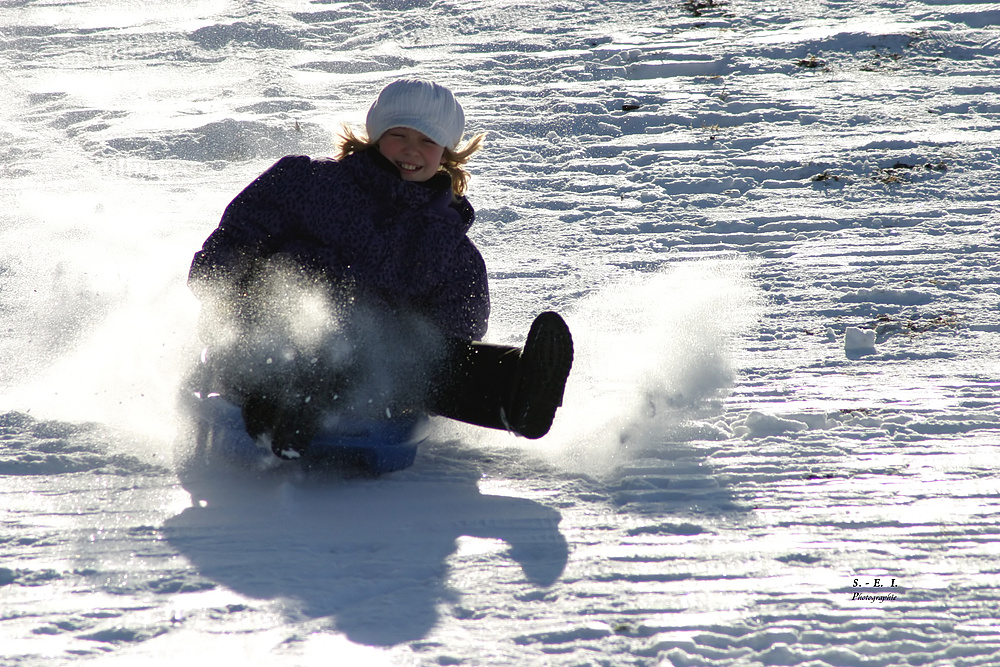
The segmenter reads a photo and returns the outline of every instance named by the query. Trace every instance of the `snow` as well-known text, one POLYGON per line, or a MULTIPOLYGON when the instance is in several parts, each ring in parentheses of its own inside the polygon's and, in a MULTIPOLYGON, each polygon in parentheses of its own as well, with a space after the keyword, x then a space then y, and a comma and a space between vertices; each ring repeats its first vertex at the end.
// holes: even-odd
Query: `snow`
POLYGON ((90 664, 403 665, 1000 665, 998 483, 1000 349, 998 4, 941 0, 660 2, 641 0, 460 0, 83 2, 3 2, 0 40, 0 526, 0 663, 15 666, 90 664), (489 339, 518 344, 535 312, 552 308, 567 314, 579 355, 553 432, 536 443, 439 421, 412 468, 371 480, 278 466, 261 472, 184 467, 185 435, 176 422, 176 388, 196 346, 197 303, 183 284, 189 260, 236 192, 283 154, 325 155, 339 122, 358 123, 380 87, 404 74, 439 79, 461 95, 472 131, 489 131, 487 150, 473 160, 474 237, 489 265, 495 307, 489 339))
POLYGON ((865 330, 855 327, 848 327, 845 332, 845 353, 849 354, 864 354, 876 352, 876 332, 873 330, 865 330))

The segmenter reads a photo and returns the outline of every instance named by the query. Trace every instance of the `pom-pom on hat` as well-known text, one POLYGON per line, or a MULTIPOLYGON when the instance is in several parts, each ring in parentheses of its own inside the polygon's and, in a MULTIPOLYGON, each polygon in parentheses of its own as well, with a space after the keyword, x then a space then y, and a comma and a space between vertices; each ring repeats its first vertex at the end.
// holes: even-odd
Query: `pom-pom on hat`
POLYGON ((369 139, 375 143, 385 131, 397 127, 403 127, 419 131, 441 146, 454 150, 461 140, 464 132, 464 111, 450 90, 436 83, 402 78, 385 87, 368 112, 366 126, 369 139))

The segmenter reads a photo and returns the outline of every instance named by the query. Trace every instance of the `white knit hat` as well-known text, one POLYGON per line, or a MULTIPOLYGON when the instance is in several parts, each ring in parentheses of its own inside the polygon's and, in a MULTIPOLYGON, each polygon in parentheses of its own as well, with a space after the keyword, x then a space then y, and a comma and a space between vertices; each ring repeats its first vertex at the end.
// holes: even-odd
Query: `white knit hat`
POLYGON ((441 146, 454 150, 461 140, 464 132, 464 111, 450 90, 435 83, 417 80, 403 79, 394 82, 385 87, 371 107, 367 115, 366 128, 370 141, 377 141, 385 131, 397 127, 403 127, 419 131, 441 146))

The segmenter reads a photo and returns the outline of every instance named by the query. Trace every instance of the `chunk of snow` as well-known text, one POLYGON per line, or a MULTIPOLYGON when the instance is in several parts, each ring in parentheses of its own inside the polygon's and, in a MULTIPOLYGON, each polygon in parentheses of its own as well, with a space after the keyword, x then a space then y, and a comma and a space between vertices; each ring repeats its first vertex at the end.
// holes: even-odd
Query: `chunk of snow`
POLYGON ((809 428, 807 424, 801 421, 790 419, 786 419, 773 415, 768 415, 754 410, 747 417, 744 424, 747 437, 752 438, 764 437, 805 430, 809 428))
POLYGON ((849 354, 872 353, 876 352, 875 343, 876 332, 873 330, 864 330, 854 327, 847 327, 845 334, 845 352, 849 354))
POLYGON ((875 303, 889 305, 920 305, 929 303, 934 300, 932 295, 922 291, 909 289, 899 290, 880 288, 873 289, 862 289, 844 294, 840 300, 847 303, 875 303))

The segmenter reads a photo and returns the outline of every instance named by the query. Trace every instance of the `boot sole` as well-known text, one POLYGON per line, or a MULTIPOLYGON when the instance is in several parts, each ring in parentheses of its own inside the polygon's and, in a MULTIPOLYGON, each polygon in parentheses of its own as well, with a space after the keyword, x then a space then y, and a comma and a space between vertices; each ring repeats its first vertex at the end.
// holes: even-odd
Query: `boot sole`
POLYGON ((571 333, 563 318, 554 312, 546 311, 536 317, 529 331, 519 362, 513 397, 510 424, 515 432, 529 439, 536 439, 545 435, 550 429, 556 411, 562 404, 565 386, 572 365, 574 352, 571 333))

